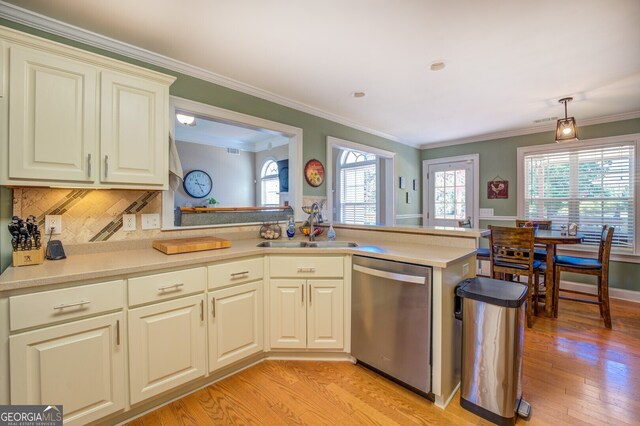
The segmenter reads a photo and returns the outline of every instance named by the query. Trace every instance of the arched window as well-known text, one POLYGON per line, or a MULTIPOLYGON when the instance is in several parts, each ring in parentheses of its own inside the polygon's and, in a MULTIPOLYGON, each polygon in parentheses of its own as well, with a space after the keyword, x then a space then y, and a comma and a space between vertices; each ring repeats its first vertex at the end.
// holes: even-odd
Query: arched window
POLYGON ((275 206, 279 205, 279 176, 278 167, 276 161, 272 159, 267 159, 263 164, 261 172, 261 206, 275 206))
POLYGON ((377 159, 375 154, 348 149, 344 149, 341 154, 338 161, 339 191, 338 201, 339 207, 340 222, 355 224, 374 224, 378 223, 377 204, 377 159))

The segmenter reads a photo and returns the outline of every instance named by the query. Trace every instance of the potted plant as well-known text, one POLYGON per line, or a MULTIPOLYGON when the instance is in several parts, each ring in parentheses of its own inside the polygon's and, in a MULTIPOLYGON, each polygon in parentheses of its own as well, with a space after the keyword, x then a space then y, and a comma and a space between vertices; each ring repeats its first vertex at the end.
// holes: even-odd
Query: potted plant
POLYGON ((213 208, 211 207, 215 207, 216 204, 220 204, 214 197, 210 197, 209 199, 208 197, 208 207, 213 208))

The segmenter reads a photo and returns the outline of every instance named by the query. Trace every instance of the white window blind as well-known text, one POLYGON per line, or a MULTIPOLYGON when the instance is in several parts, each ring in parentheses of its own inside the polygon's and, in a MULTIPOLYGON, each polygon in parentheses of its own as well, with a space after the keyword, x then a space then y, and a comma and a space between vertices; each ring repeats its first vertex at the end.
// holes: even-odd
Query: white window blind
POLYGON ((548 219, 552 221, 553 229, 559 230, 563 224, 575 223, 579 224, 579 231, 585 238, 583 243, 589 245, 599 245, 600 232, 603 223, 615 227, 613 246, 618 252, 633 252, 634 242, 634 220, 635 214, 634 185, 635 163, 634 143, 622 145, 564 149, 549 152, 524 154, 524 218, 529 219, 548 219))
POLYGON ((374 160, 374 163, 351 165, 340 169, 340 214, 341 222, 345 223, 360 224, 376 224, 377 220, 376 207, 376 164, 374 160))

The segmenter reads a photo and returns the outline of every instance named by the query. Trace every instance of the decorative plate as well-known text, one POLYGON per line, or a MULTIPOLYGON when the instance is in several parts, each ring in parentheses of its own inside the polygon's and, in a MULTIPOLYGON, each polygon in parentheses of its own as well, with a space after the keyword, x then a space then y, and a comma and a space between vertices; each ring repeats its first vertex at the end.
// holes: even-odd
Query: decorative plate
POLYGON ((324 181, 325 172, 323 164, 319 160, 313 159, 307 162, 304 169, 304 173, 307 183, 313 187, 317 187, 321 185, 324 181))

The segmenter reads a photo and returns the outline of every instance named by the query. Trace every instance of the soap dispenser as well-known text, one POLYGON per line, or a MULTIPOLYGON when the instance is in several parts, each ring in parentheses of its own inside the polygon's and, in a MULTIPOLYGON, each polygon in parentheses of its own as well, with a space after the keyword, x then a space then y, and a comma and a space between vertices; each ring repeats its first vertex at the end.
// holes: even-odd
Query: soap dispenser
POLYGON ((336 237, 336 233, 331 223, 327 236, 329 241, 334 241, 336 237))
POLYGON ((295 235, 295 224, 293 216, 292 215, 289 219, 286 231, 287 235, 287 236, 289 239, 293 239, 295 235))

